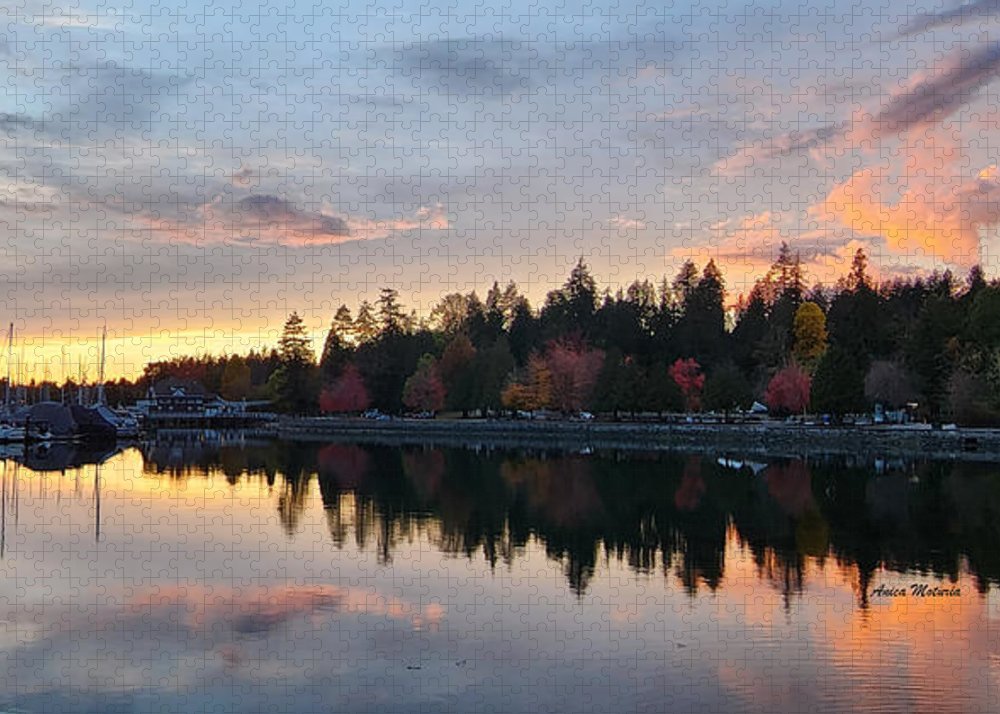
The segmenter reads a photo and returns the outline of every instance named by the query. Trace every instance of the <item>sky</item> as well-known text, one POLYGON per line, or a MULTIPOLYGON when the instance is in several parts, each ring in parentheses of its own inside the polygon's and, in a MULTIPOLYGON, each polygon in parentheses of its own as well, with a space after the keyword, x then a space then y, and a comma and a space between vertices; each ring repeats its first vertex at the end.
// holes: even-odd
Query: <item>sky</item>
POLYGON ((447 2, 232 3, 13 2, 0 9, 0 322, 15 324, 14 371, 25 377, 97 376, 98 334, 108 327, 108 375, 136 376, 147 361, 179 354, 241 352, 273 344, 293 309, 304 316, 318 346, 337 306, 375 299, 383 285, 397 289, 404 303, 424 316, 445 293, 478 291, 513 279, 537 305, 582 256, 602 286, 624 286, 636 279, 672 277, 685 259, 721 266, 732 302, 772 263, 783 240, 802 256, 810 282, 833 283, 846 272, 854 251, 863 247, 880 278, 950 269, 962 275, 978 261, 992 278, 1000 275, 1000 124, 994 80, 1000 72, 1000 1, 930 2, 898 10, 850 1, 755 3, 631 3, 447 2))

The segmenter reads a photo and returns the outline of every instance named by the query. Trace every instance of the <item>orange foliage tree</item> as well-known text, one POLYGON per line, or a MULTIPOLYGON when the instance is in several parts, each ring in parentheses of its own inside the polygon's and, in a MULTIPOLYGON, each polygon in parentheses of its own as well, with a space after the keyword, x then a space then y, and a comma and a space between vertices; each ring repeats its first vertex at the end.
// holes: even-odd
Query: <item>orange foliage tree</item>
POLYGON ((539 354, 535 353, 530 356, 525 370, 520 379, 515 379, 504 389, 501 395, 501 401, 504 408, 531 411, 545 407, 550 403, 552 376, 546 360, 539 354))

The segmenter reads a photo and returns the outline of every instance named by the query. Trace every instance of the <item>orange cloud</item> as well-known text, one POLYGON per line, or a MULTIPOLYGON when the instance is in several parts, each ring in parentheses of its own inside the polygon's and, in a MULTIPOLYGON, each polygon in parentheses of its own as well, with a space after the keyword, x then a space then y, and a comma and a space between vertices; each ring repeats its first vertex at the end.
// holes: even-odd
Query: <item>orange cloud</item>
POLYGON ((941 136, 942 132, 928 132, 922 139, 904 147, 905 173, 898 177, 867 168, 856 172, 845 181, 835 186, 822 203, 810 210, 816 218, 839 223, 860 235, 877 235, 883 238, 891 250, 911 257, 930 256, 961 265, 972 265, 979 260, 980 231, 1000 222, 1000 183, 995 166, 985 167, 974 176, 963 175, 964 153, 955 136, 941 136))
MULTIPOLYGON (((834 283, 848 271, 854 253, 860 247, 870 252, 870 246, 858 240, 848 231, 842 228, 831 229, 812 227, 803 231, 785 222, 785 217, 778 213, 765 211, 736 219, 730 219, 707 226, 705 230, 713 236, 711 242, 696 249, 686 246, 671 250, 672 257, 681 260, 691 259, 701 266, 712 258, 723 271, 730 295, 746 294, 760 277, 768 272, 777 257, 782 242, 787 242, 793 252, 799 255, 806 284, 822 283, 828 285, 834 283)), ((874 278, 879 276, 875 265, 874 278)))

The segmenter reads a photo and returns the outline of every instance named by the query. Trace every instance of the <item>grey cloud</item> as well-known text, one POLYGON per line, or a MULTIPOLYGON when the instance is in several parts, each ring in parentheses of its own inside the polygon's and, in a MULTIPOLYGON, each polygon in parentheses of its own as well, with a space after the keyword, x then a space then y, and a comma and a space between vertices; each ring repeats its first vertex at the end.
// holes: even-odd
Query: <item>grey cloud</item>
POLYGON ((675 59, 687 46, 661 34, 657 37, 640 39, 630 38, 612 38, 602 41, 563 42, 540 40, 518 40, 471 38, 412 43, 392 51, 392 66, 399 73, 429 86, 439 86, 448 94, 483 94, 491 91, 496 97, 529 90, 534 87, 592 73, 629 73, 653 65, 661 67, 675 59))
POLYGON ((307 231, 319 237, 324 236, 346 237, 350 235, 349 227, 343 219, 318 212, 301 211, 291 202, 273 195, 252 195, 238 201, 234 208, 234 213, 242 223, 259 223, 269 227, 288 228, 297 231, 307 231))
MULTIPOLYGON (((874 140, 886 135, 934 126, 971 101, 979 90, 1000 74, 1000 42, 966 53, 953 69, 925 80, 910 90, 895 95, 872 117, 865 123, 867 132, 874 140)), ((814 148, 823 144, 846 136, 855 129, 846 121, 804 131, 787 133, 745 151, 750 154, 774 158, 814 148)))
POLYGON ((905 131, 915 127, 936 123, 968 102, 977 91, 996 77, 1000 69, 1000 44, 995 43, 970 53, 950 71, 922 82, 913 89, 893 97, 874 119, 877 133, 905 131))
POLYGON ((478 94, 485 90, 492 90, 497 96, 530 89, 530 63, 537 58, 537 51, 530 42, 468 38, 408 44, 393 52, 393 66, 404 75, 438 85, 448 94, 478 94))
POLYGON ((0 112, 0 128, 4 128, 10 130, 15 130, 19 128, 30 128, 34 125, 34 121, 26 115, 17 113, 13 114, 9 113, 0 112))
POLYGON ((950 24, 960 24, 970 20, 981 21, 995 14, 1000 8, 1000 0, 973 0, 973 1, 939 13, 922 13, 914 16, 900 28, 899 34, 903 36, 918 34, 937 27, 950 24))
POLYGON ((81 131, 103 133, 109 128, 133 132, 149 129, 151 124, 162 122, 164 105, 171 100, 170 93, 177 92, 192 79, 181 73, 157 72, 124 66, 111 61, 100 61, 91 66, 83 65, 67 65, 56 68, 61 70, 62 79, 48 90, 50 96, 58 107, 52 114, 53 124, 48 127, 49 133, 64 135, 81 131))

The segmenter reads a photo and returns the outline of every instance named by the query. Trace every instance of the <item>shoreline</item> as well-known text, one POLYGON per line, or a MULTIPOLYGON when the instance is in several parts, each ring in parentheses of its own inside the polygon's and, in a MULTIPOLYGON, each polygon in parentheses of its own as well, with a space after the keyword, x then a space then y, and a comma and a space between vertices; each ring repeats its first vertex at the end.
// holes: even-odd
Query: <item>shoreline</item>
POLYGON ((959 428, 952 430, 933 429, 923 426, 826 426, 793 424, 782 422, 724 423, 660 423, 492 420, 482 419, 395 419, 384 421, 337 417, 284 417, 255 433, 288 441, 350 442, 395 445, 416 445, 470 448, 535 448, 580 451, 595 449, 635 451, 737 452, 747 456, 786 457, 838 455, 888 456, 1000 462, 1000 429, 959 428))

